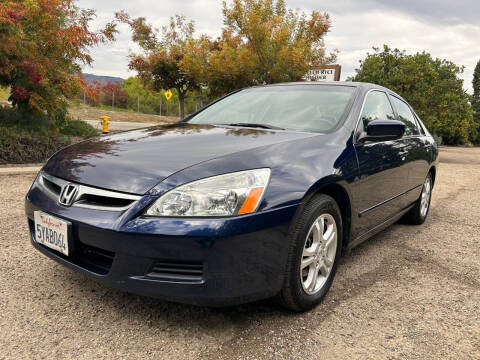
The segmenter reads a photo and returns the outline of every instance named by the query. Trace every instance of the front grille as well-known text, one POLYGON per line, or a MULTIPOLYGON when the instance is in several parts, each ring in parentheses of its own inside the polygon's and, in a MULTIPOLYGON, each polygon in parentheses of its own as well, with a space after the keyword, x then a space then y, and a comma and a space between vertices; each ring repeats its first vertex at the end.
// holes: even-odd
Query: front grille
POLYGON ((122 208, 127 207, 133 203, 133 201, 129 199, 116 198, 110 197, 101 196, 92 194, 82 194, 76 202, 77 206, 86 205, 93 207, 101 207, 118 208, 122 208))
POLYGON ((61 186, 54 182, 44 177, 43 176, 42 180, 44 187, 57 197, 60 196, 60 195, 62 188, 61 186))
POLYGON ((177 261, 164 260, 160 261, 156 261, 146 275, 147 276, 159 280, 166 280, 184 282, 199 282, 203 280, 203 273, 204 271, 202 262, 182 261, 177 261))
MULTIPOLYGON (((132 206, 135 202, 139 200, 141 196, 122 193, 101 189, 79 184, 72 184, 78 187, 78 190, 70 206, 87 208, 99 210, 122 211, 127 209, 132 206)), ((70 182, 50 175, 42 171, 39 178, 39 184, 45 189, 45 193, 49 195, 53 200, 58 201, 61 193, 65 186, 71 184, 70 182)))

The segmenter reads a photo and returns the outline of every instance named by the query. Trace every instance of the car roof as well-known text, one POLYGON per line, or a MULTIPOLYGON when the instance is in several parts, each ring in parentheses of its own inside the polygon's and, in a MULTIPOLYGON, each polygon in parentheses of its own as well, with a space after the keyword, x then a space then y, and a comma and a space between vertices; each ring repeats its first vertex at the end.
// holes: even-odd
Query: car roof
POLYGON ((280 83, 265 85, 253 86, 256 87, 266 87, 287 86, 298 85, 321 86, 329 85, 332 86, 346 86, 355 87, 359 88, 365 92, 374 89, 382 90, 386 92, 396 96, 405 101, 406 100, 395 92, 387 88, 377 84, 365 82, 338 81, 329 82, 323 81, 317 81, 319 82, 311 81, 301 81, 297 82, 280 83))
POLYGON ((344 86, 359 87, 364 89, 377 88, 388 90, 388 89, 376 84, 364 82, 339 81, 333 81, 329 82, 325 81, 300 81, 296 82, 290 82, 280 83, 265 85, 261 85, 258 87, 266 87, 285 86, 298 85, 321 86, 327 85, 340 86, 344 86))

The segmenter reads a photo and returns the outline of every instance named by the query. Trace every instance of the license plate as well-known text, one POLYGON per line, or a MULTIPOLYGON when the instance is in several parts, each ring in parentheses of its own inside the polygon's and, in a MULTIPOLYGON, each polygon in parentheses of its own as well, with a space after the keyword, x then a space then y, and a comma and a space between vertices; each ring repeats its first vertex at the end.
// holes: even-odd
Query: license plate
POLYGON ((34 211, 35 233, 35 241, 52 249, 60 252, 68 256, 69 252, 68 245, 68 222, 65 221, 40 211, 34 211))

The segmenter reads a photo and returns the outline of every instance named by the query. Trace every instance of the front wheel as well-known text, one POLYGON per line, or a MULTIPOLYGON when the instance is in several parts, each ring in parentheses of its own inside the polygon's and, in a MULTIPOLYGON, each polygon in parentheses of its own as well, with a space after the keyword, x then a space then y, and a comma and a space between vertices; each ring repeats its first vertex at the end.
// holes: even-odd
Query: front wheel
POLYGON ((423 185, 422 192, 419 198, 416 202, 414 206, 405 216, 405 220, 409 223, 415 225, 419 225, 424 223, 427 217, 430 208, 431 196, 433 185, 433 180, 430 172, 427 176, 423 185))
POLYGON ((336 271, 337 263, 341 253, 342 237, 342 220, 339 208, 334 199, 324 194, 316 196, 309 201, 298 218, 290 235, 291 242, 284 285, 278 297, 281 303, 288 308, 295 311, 304 311, 312 308, 319 304, 330 288, 336 271))

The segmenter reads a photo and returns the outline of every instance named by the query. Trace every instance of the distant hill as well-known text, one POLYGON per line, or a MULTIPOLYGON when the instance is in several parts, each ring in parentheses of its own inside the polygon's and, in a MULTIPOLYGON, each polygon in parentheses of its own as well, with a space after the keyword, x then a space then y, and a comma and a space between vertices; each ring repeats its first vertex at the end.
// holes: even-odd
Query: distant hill
POLYGON ((103 76, 91 74, 84 73, 82 74, 86 82, 93 82, 95 81, 103 83, 110 82, 116 83, 119 82, 124 82, 124 79, 123 79, 119 77, 103 76))

